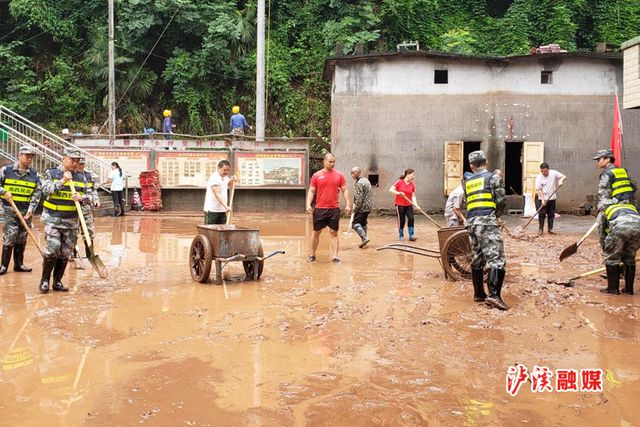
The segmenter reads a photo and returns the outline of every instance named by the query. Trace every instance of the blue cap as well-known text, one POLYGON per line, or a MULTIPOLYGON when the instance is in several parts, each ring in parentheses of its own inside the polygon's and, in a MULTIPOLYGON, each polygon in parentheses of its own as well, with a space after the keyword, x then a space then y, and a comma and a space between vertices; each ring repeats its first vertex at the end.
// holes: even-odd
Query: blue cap
POLYGON ((470 179, 474 174, 471 172, 465 172, 463 175, 464 180, 470 179))

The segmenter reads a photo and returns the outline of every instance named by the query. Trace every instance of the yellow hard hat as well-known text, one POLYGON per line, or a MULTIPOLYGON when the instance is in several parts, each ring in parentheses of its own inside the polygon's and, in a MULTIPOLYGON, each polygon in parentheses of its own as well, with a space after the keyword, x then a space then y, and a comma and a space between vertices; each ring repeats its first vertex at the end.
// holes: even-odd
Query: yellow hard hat
POLYGON ((165 117, 167 117, 171 116, 171 111, 167 109, 168 110, 164 110, 163 112, 163 116, 165 117))
POLYGON ((232 107, 232 111, 234 114, 238 114, 240 111, 240 107, 238 106, 234 106, 232 107))

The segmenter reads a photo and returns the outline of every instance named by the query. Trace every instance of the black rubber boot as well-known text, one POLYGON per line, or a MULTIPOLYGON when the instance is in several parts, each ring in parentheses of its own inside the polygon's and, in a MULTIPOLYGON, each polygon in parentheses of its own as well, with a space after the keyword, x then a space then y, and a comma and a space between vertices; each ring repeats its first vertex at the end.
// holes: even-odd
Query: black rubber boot
POLYGON ((487 296, 484 289, 483 279, 484 273, 484 269, 472 269, 472 279, 474 290, 474 301, 481 302, 485 301, 487 296))
POLYGON ((356 224, 354 228, 354 229, 361 239, 361 243, 358 247, 362 248, 367 245, 370 241, 368 238, 366 233, 362 226, 358 224, 356 224))
POLYGON ((57 258, 56 260, 54 272, 54 282, 52 287, 54 291, 67 292, 68 288, 63 285, 61 281, 64 275, 65 270, 69 259, 63 258, 57 258))
POLYGON ((625 287, 623 293, 630 295, 634 295, 634 282, 635 278, 636 266, 634 265, 625 265, 624 280, 625 278, 625 287))
POLYGON ((121 202, 120 207, 121 207, 120 212, 120 216, 125 216, 125 206, 126 206, 124 202, 125 201, 121 202))
POLYGON ((607 279, 608 284, 607 288, 600 290, 601 292, 611 294, 616 294, 616 295, 620 294, 619 288, 620 274, 620 269, 619 265, 606 265, 607 279))
POLYGON ((488 306, 497 308, 501 310, 506 310, 509 308, 504 302, 501 298, 501 290, 505 275, 505 270, 491 269, 489 275, 489 281, 488 285, 489 289, 489 294, 485 301, 488 306))
POLYGON ((14 266, 14 272, 31 272, 33 269, 28 267, 23 264, 25 249, 26 245, 15 245, 13 254, 14 266))
POLYGON ((13 246, 3 246, 2 251, 2 258, 0 268, 0 275, 3 275, 7 273, 9 262, 10 262, 13 249, 13 246))
POLYGON ((40 292, 45 293, 49 292, 49 283, 51 274, 56 264, 56 258, 43 258, 43 269, 40 283, 39 288, 40 292))

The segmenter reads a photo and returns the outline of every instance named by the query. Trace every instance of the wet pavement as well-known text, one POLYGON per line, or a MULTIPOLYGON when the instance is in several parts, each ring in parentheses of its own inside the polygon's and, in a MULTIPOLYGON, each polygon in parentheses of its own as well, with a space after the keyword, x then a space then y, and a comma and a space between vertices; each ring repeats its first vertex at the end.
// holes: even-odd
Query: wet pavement
MULTIPOLYGON (((240 262, 227 265, 224 285, 193 283, 188 270, 189 249, 200 216, 134 216, 97 219, 97 252, 111 273, 105 281, 92 271, 69 269, 65 280, 71 292, 40 295, 36 289, 41 269, 36 250, 30 242, 26 261, 36 269, 31 274, 10 273, 0 278, 0 421, 0 425, 136 425, 241 426, 320 425, 324 426, 419 425, 577 425, 640 425, 637 397, 640 393, 639 296, 608 296, 598 292, 605 280, 593 275, 568 288, 554 282, 600 266, 599 246, 593 237, 561 265, 556 259, 563 248, 575 242, 594 219, 565 217, 558 220, 559 235, 523 240, 505 238, 508 270, 503 296, 512 309, 503 313, 473 302, 470 282, 445 282, 438 260, 392 251, 375 252, 377 246, 395 241, 394 218, 372 218, 369 225, 372 243, 368 249, 357 249, 358 237, 341 238, 341 264, 330 263, 327 232, 322 237, 317 263, 306 263, 312 226, 306 215, 237 215, 237 225, 259 227, 265 253, 281 249, 287 253, 267 260, 261 280, 246 283, 240 262), (555 369, 603 369, 605 392, 532 392, 528 381, 514 397, 505 392, 507 368, 517 363, 555 369)), ((419 217, 417 246, 437 249, 436 228, 419 217)), ((520 218, 509 218, 510 229, 525 222, 520 218)), ((41 224, 37 221, 36 234, 42 239, 41 224)))

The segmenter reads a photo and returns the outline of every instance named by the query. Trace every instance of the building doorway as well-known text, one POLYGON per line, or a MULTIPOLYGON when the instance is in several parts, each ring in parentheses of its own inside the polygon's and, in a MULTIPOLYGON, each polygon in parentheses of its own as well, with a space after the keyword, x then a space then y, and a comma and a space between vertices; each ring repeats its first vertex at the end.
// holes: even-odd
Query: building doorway
POLYGON ((468 156, 471 152, 480 150, 481 141, 463 141, 463 156, 462 160, 463 166, 463 172, 472 172, 468 161, 468 156))
POLYGON ((522 159, 523 151, 523 142, 519 142, 505 141, 505 165, 503 174, 503 178, 507 196, 515 194, 522 195, 523 171, 522 159))

